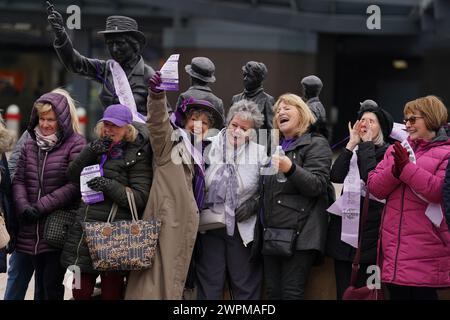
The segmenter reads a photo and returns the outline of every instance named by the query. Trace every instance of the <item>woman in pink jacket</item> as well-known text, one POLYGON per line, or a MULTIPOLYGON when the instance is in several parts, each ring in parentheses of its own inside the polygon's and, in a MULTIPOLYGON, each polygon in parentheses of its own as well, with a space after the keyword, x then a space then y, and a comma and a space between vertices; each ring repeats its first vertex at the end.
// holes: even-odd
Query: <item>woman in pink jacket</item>
POLYGON ((380 265, 382 282, 387 284, 391 299, 400 299, 437 300, 436 288, 450 287, 450 235, 440 209, 442 202, 442 188, 447 164, 450 153, 450 141, 441 127, 447 122, 447 110, 443 103, 435 96, 427 96, 407 103, 404 108, 405 124, 409 136, 406 140, 411 148, 409 152, 398 142, 387 150, 384 158, 369 175, 368 186, 371 193, 379 199, 386 199, 386 203, 380 231, 381 255, 380 265))

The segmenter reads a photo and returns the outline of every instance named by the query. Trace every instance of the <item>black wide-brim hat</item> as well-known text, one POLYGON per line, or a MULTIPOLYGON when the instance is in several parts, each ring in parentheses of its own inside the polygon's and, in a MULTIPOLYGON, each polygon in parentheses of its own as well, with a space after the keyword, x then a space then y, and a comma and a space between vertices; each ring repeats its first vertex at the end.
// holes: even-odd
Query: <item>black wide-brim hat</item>
POLYGON ((108 16, 106 22, 106 30, 97 32, 100 34, 114 34, 125 33, 130 35, 134 37, 140 43, 143 48, 146 43, 146 39, 145 34, 138 30, 138 26, 137 22, 133 19, 129 17, 123 16, 108 16))

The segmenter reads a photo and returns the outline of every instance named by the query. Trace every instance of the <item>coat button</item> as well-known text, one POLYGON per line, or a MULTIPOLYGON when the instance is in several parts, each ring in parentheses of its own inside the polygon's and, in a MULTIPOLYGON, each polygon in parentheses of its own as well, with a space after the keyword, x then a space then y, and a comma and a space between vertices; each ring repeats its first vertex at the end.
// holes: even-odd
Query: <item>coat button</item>
POLYGON ((281 204, 281 200, 278 200, 277 203, 280 204, 281 204))
POLYGON ((128 162, 125 164, 129 165, 131 163, 128 162))

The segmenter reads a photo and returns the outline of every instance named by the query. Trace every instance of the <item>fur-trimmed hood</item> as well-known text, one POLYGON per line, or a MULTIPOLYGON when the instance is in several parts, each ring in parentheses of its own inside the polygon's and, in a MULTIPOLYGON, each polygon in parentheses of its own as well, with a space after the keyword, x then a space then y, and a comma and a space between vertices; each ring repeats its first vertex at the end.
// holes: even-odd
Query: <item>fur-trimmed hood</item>
POLYGON ((16 136, 13 131, 7 129, 3 124, 4 123, 0 123, 0 154, 10 151, 11 151, 16 141, 16 136))

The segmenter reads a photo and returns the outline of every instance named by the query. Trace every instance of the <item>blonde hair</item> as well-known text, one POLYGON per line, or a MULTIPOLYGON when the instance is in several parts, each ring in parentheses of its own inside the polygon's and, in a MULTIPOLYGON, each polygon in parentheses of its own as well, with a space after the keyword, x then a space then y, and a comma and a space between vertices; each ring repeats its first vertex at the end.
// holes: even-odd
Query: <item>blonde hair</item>
MULTIPOLYGON (((128 124, 124 127, 126 128, 126 132, 123 140, 129 142, 133 142, 137 139, 138 131, 132 124, 128 124)), ((102 139, 105 135, 104 134, 104 125, 103 121, 99 121, 101 122, 98 122, 94 129, 95 134, 102 139)))
MULTIPOLYGON (((76 101, 70 96, 69 92, 61 88, 57 88, 53 90, 50 92, 59 94, 65 97, 67 101, 71 118, 71 122, 74 133, 81 134, 81 130, 79 124, 79 120, 76 107, 76 101)), ((35 107, 37 111, 38 115, 44 114, 52 110, 53 110, 53 106, 49 103, 44 103, 38 102, 40 103, 36 103, 35 107)))
POLYGON ((298 96, 291 93, 287 93, 280 96, 273 107, 274 114, 273 121, 273 126, 275 129, 279 129, 278 124, 278 115, 277 113, 281 103, 283 102, 288 105, 295 107, 299 113, 300 117, 299 118, 298 128, 296 132, 297 136, 304 134, 308 129, 316 120, 310 109, 304 101, 298 96))
POLYGON ((410 101, 405 104, 404 111, 404 115, 411 114, 420 114, 423 118, 426 126, 428 130, 437 132, 441 126, 446 125, 448 116, 447 108, 439 98, 433 95, 428 95, 430 96, 423 97, 410 101))

